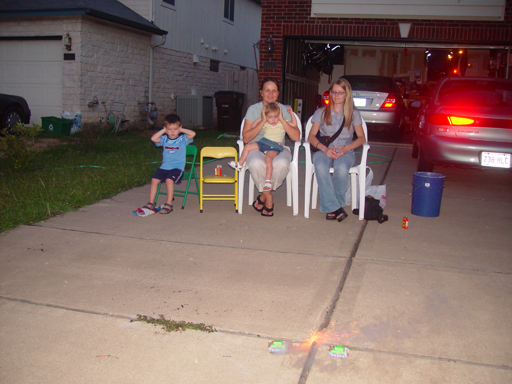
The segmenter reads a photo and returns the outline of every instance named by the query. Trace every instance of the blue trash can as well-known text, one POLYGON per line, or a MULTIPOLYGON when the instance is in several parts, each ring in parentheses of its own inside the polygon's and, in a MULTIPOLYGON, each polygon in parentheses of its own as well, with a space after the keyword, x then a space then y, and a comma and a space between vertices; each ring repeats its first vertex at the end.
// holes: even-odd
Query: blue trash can
POLYGON ((412 202, 411 213, 418 216, 427 217, 438 217, 440 213, 440 209, 445 176, 439 173, 423 172, 415 172, 413 175, 412 202))

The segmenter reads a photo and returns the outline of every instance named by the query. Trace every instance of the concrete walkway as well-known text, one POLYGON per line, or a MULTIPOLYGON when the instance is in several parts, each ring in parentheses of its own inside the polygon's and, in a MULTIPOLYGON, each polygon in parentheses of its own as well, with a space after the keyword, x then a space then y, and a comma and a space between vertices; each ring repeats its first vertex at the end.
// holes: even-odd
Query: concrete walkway
MULTIPOLYGON (((385 223, 358 221, 354 214, 342 223, 329 221, 315 209, 307 220, 303 216, 303 168, 300 169, 300 213, 296 217, 285 203, 285 186, 276 192, 275 218, 262 217, 248 205, 240 216, 230 202, 206 202, 201 215, 197 196, 189 196, 185 209, 141 219, 129 212, 147 201, 148 186, 137 188, 85 208, 30 226, 24 226, 0 235, 0 383, 352 383, 512 383, 512 178, 510 172, 468 170, 438 167, 435 171, 446 175, 440 217, 427 218, 411 215, 411 182, 415 166, 410 147, 372 144, 371 154, 392 157, 392 162, 372 164, 374 184, 385 183, 389 192, 385 212, 391 219, 385 223), (191 331, 168 333, 144 322, 129 322, 138 314, 212 325, 218 333, 191 331), (277 338, 293 343, 289 353, 275 356, 267 351, 268 342, 277 338), (328 356, 329 344, 344 344, 350 351, 346 360, 328 356), (409 217, 409 230, 402 229, 402 216, 409 217)), ((380 161, 385 158, 370 156, 370 161, 380 161)))

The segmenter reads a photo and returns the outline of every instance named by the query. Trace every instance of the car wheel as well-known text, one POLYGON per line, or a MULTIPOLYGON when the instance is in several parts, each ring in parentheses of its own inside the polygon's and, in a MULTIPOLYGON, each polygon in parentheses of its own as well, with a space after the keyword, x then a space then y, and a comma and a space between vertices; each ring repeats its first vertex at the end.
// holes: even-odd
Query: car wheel
POLYGON ((4 121, 2 122, 4 127, 11 131, 14 126, 19 123, 22 122, 22 118, 19 112, 16 108, 11 108, 6 111, 6 112, 4 116, 4 121))
POLYGON ((434 164, 426 160, 424 155, 420 148, 419 151, 417 170, 419 172, 433 172, 434 164))

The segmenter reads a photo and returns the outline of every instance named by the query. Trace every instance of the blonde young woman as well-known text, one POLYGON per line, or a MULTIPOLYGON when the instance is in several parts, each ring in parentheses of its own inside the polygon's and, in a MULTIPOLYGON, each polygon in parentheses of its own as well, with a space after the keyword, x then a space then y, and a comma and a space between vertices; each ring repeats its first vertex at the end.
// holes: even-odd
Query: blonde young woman
POLYGON ((326 220, 336 220, 340 222, 348 217, 345 209, 345 194, 350 184, 349 170, 355 163, 354 149, 360 146, 366 142, 359 112, 354 107, 351 86, 347 80, 340 78, 330 86, 329 103, 325 108, 317 109, 312 118, 312 127, 308 137, 308 143, 320 151, 315 152, 312 157, 319 188, 320 204, 320 212, 326 213, 326 220), (327 147, 316 138, 317 132, 324 136, 334 136, 342 123, 344 127, 339 136, 327 147), (334 174, 330 174, 330 167, 334 167, 334 174), (357 139, 353 141, 355 131, 357 139))
MULTIPOLYGON (((278 81, 272 77, 266 77, 262 80, 260 94, 262 98, 261 102, 251 105, 246 114, 242 135, 244 143, 257 142, 263 137, 264 132, 262 128, 267 121, 267 117, 265 113, 266 106, 272 103, 277 103, 280 109, 278 119, 291 140, 296 141, 300 140, 300 130, 295 126, 290 125, 291 116, 287 111, 285 106, 277 102, 279 95, 278 81), (259 123, 253 124, 259 119, 259 123)), ((253 207, 264 216, 273 216, 273 191, 281 186, 289 171, 290 164, 292 157, 290 150, 286 148, 272 159, 273 170, 271 178, 271 190, 265 189, 266 173, 265 154, 259 151, 253 151, 248 154, 246 164, 249 170, 257 188, 261 193, 253 204, 253 207)))

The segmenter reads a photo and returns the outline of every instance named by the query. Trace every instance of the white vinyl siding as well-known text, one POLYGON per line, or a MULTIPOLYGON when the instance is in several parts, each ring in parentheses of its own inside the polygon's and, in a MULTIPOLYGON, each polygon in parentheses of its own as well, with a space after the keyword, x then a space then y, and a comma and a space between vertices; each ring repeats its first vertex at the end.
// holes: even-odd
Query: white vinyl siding
POLYGON ((453 0, 312 0, 312 6, 311 17, 360 18, 406 19, 464 20, 483 20, 504 21, 505 0, 471 0, 467 1, 453 0))
POLYGON ((202 61, 207 58, 251 68, 256 68, 254 45, 259 41, 261 26, 261 6, 250 0, 236 0, 235 22, 228 22, 224 17, 224 0, 195 0, 193 1, 176 1, 175 7, 171 9, 162 5, 157 8, 155 22, 158 27, 169 32, 166 38, 166 42, 162 47, 178 51, 197 55, 202 61))

